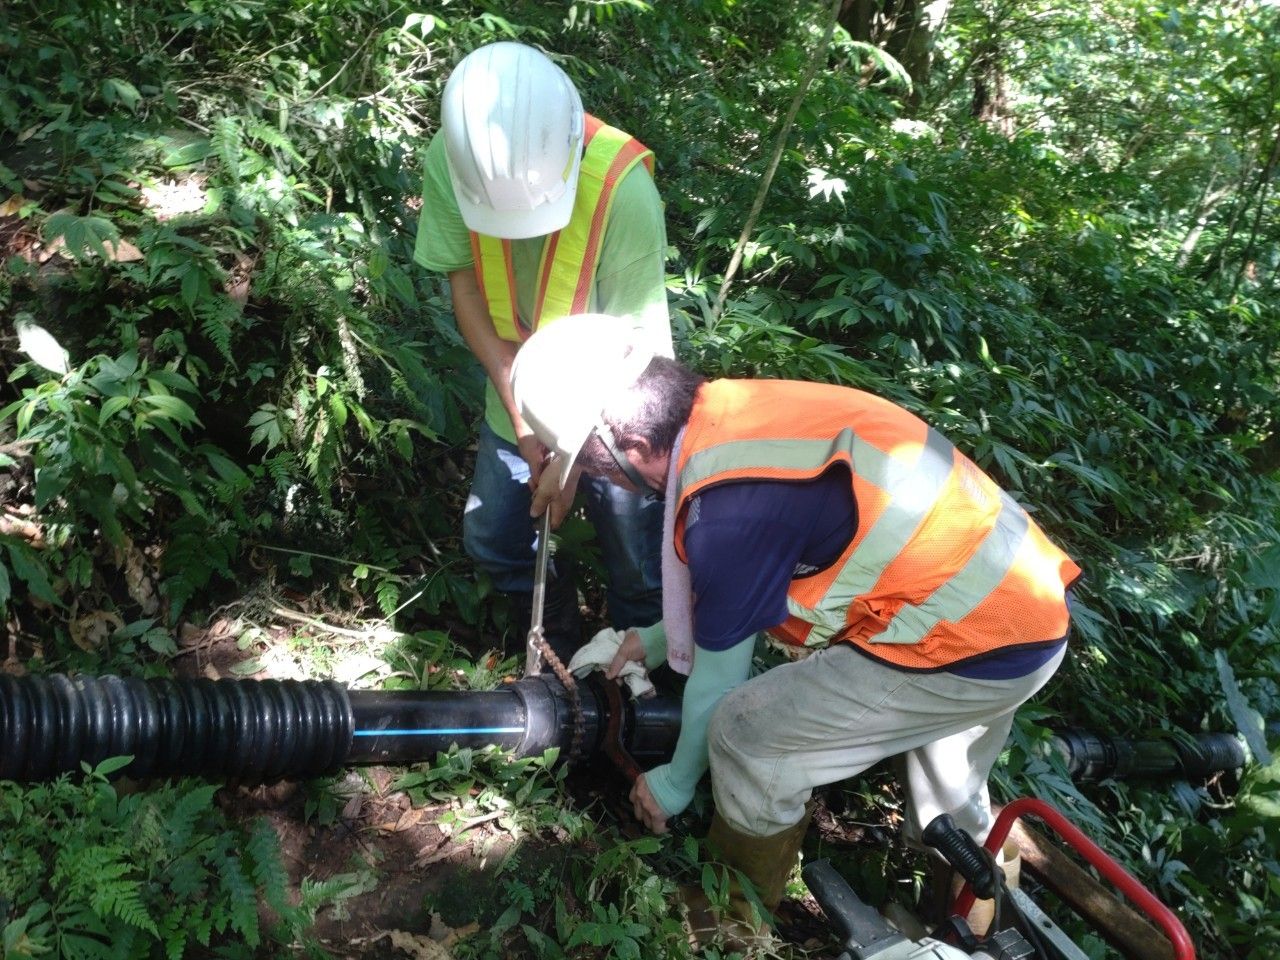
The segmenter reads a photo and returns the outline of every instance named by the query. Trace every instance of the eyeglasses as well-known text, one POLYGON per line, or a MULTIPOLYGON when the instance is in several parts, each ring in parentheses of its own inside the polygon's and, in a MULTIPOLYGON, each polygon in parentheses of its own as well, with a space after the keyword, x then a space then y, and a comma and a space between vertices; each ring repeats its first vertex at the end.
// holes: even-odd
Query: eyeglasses
POLYGON ((612 428, 601 417, 597 421, 594 431, 614 460, 618 468, 629 481, 641 492, 657 496, 657 492, 653 487, 640 473, 617 445, 612 428))

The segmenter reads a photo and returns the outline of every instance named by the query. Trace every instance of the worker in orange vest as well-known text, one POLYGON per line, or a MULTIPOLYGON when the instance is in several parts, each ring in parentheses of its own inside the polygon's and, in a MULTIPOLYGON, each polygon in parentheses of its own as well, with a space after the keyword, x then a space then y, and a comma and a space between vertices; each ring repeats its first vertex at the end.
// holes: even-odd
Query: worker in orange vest
MULTIPOLYGON (((530 339, 513 365, 513 394, 522 418, 555 456, 549 468, 562 483, 582 472, 660 494, 664 498, 663 621, 652 629, 628 631, 607 672, 614 677, 632 662, 667 663, 686 676, 681 731, 673 759, 638 778, 631 796, 637 816, 656 833, 685 808, 709 765, 716 809, 709 837, 724 859, 751 879, 767 909, 776 907, 803 840, 813 788, 853 776, 884 758, 904 755, 910 836, 944 812, 980 840, 993 822, 986 782, 1020 705, 1045 685, 1064 657, 1069 620, 1067 592, 1081 571, 992 480, 927 423, 888 400, 833 385, 767 380, 708 380, 637 342, 625 325, 590 316, 569 318, 530 339), (750 679, 755 635, 762 632, 803 656, 750 679)), ((701 917, 740 938, 758 933, 746 899, 737 891, 728 917, 701 917)), ((690 904, 695 927, 706 899, 690 904)))
MULTIPOLYGON (((566 74, 541 51, 521 43, 502 42, 480 47, 458 62, 443 93, 441 127, 426 149, 422 206, 414 259, 425 268, 447 274, 457 328, 487 373, 485 416, 480 429, 473 481, 464 516, 464 548, 501 590, 516 599, 521 637, 528 628, 537 532, 529 518, 530 486, 539 482, 546 451, 515 409, 508 382, 513 357, 530 334, 569 314, 596 310, 627 317, 634 332, 658 354, 672 355, 664 266, 666 239, 662 205, 653 180, 653 155, 641 142, 585 113, 578 93, 566 74)), ((661 618, 659 553, 662 505, 601 479, 583 482, 588 517, 595 526, 609 578, 607 599, 612 622, 647 627, 661 618)), ((565 661, 581 641, 578 598, 573 576, 554 556, 543 618, 547 639, 565 661)), ((573 500, 573 487, 560 491, 553 511, 557 524, 573 500)))

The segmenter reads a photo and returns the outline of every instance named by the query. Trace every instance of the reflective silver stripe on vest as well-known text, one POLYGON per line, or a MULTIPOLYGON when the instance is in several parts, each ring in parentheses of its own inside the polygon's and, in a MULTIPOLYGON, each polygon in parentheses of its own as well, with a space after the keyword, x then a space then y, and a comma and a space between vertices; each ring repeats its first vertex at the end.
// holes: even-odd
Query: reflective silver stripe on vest
POLYGON ((844 628, 848 610, 854 599, 871 592, 884 574, 885 570, 904 549, 942 492, 955 466, 955 446, 930 426, 924 445, 914 463, 908 464, 880 455, 887 463, 880 477, 864 473, 859 463, 858 473, 889 493, 889 503, 840 571, 816 608, 788 603, 787 608, 793 615, 814 625, 805 641, 806 647, 823 644, 844 628))
POLYGON ((882 459, 885 455, 858 438, 851 429, 845 428, 835 438, 828 440, 740 440, 723 442, 692 454, 678 475, 677 503, 683 497, 684 491, 694 484, 725 472, 741 470, 793 469, 799 471, 819 469, 841 451, 856 459, 860 451, 869 450, 882 459))
POLYGON ((901 553, 941 494, 955 465, 954 446, 931 427, 925 444, 915 462, 906 466, 881 454, 889 462, 882 478, 863 472, 861 463, 855 460, 860 475, 886 490, 890 498, 889 503, 831 584, 819 606, 828 614, 822 617, 820 626, 824 628, 838 611, 838 620, 832 630, 814 630, 822 636, 810 635, 813 642, 824 641, 844 626, 845 613, 855 598, 871 592, 888 566, 901 553))
POLYGON ((1029 516, 1012 498, 1002 492, 1000 513, 995 524, 966 564, 919 606, 906 605, 898 612, 885 631, 867 639, 873 643, 913 644, 919 642, 942 621, 956 622, 968 615, 997 588, 1007 575, 1026 539, 1029 526, 1029 516))
POLYGON ((777 469, 816 470, 842 451, 848 455, 858 476, 887 492, 890 502, 853 553, 816 608, 806 607, 788 596, 787 609, 794 616, 814 625, 805 643, 812 645, 822 644, 844 627, 846 611, 854 598, 872 590, 891 561, 901 553, 943 489, 955 464, 954 446, 934 429, 929 427, 925 442, 914 462, 893 457, 844 428, 833 440, 743 440, 720 443, 692 455, 678 478, 681 492, 697 482, 727 471, 777 469))

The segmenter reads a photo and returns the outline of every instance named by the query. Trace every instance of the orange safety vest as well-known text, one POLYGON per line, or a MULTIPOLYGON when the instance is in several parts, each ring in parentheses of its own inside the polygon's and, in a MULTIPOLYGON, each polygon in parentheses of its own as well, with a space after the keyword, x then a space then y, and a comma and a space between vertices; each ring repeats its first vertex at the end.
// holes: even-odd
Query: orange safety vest
POLYGON ((519 320, 510 240, 471 233, 475 273, 499 337, 517 343, 528 338, 544 318, 551 320, 588 311, 593 304, 592 293, 603 237, 617 185, 637 162, 643 162, 652 175, 654 164, 653 154, 642 142, 588 114, 585 119, 584 149, 572 214, 568 225, 545 239, 540 263, 534 315, 530 326, 519 320))
POLYGON ((855 389, 799 382, 719 380, 702 385, 695 400, 677 459, 675 550, 685 562, 684 533, 690 499, 713 485, 736 480, 809 480, 838 463, 849 469, 857 510, 857 531, 843 554, 827 568, 792 581, 788 591, 788 620, 770 632, 780 641, 804 647, 847 641, 877 660, 905 669, 940 670, 1003 648, 1043 646, 1063 639, 1069 623, 1064 593, 1080 574, 1080 568, 1046 537, 1018 504, 931 426, 893 403, 855 389))

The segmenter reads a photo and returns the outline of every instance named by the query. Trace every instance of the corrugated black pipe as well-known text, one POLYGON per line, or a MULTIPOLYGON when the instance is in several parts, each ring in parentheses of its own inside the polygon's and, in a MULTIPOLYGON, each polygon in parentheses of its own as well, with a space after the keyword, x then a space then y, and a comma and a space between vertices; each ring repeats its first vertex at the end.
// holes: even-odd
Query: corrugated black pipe
POLYGON ((22 781, 45 780, 110 757, 129 755, 135 757, 124 772, 137 778, 181 774, 261 783, 287 777, 324 774, 340 768, 349 758, 355 722, 346 689, 334 682, 187 680, 52 675, 45 677, 0 677, 0 778, 22 781))
MULTIPOLYGON (((114 756, 134 756, 121 773, 134 777, 194 775, 252 783, 325 775, 349 765, 365 763, 407 763, 428 760, 455 744, 461 747, 501 746, 523 758, 573 743, 573 717, 567 692, 553 676, 530 678, 487 692, 350 691, 333 681, 187 680, 52 676, 18 678, 0 675, 0 780, 43 781, 114 756)), ((627 705, 617 732, 638 762, 654 761, 668 755, 679 733, 679 702, 667 696, 627 705)), ((596 684, 580 683, 585 754, 600 750, 605 730, 596 684)))

